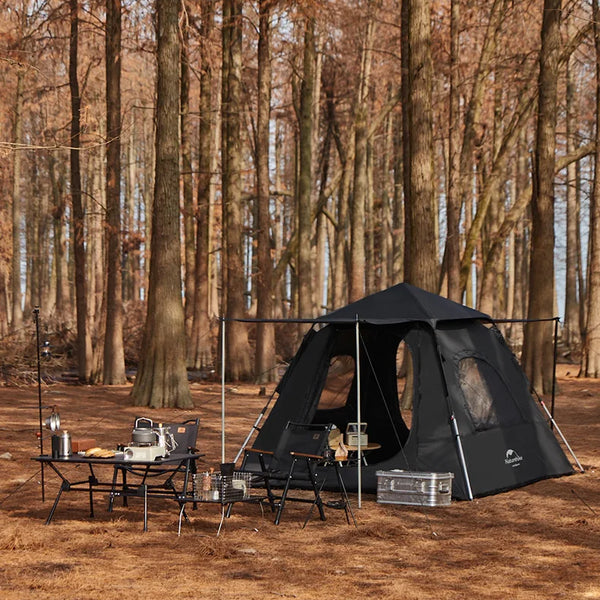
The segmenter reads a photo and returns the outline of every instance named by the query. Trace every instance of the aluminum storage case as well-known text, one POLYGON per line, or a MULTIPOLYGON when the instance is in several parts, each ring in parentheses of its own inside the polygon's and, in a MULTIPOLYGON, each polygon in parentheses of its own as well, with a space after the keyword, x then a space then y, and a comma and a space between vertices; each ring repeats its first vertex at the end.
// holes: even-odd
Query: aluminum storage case
POLYGON ((439 473, 416 472, 397 470, 377 471, 377 502, 382 503, 411 505, 432 507, 433 506, 447 506, 451 504, 453 472, 439 473))

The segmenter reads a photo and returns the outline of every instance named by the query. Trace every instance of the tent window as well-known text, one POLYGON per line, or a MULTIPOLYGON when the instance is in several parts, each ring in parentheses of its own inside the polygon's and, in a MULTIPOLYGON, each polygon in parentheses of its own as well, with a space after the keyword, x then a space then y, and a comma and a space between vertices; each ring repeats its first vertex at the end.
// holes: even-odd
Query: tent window
POLYGON ((319 410, 340 408, 345 406, 349 395, 355 372, 355 361, 353 357, 348 355, 333 356, 330 362, 326 380, 320 398, 318 408, 319 410))
POLYGON ((467 357, 459 361, 459 379, 468 412, 476 431, 484 431, 502 425, 512 424, 520 420, 519 412, 509 390, 494 368, 488 362, 472 357, 467 357))

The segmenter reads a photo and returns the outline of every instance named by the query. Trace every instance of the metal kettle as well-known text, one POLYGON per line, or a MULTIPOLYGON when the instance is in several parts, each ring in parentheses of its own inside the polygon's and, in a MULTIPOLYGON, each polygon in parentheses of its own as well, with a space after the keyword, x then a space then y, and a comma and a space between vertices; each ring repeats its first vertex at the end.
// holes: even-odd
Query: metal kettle
POLYGON ((143 417, 136 419, 134 428, 132 432, 132 444, 154 445, 158 444, 159 436, 154 427, 154 423, 150 419, 143 417), (149 423, 149 425, 139 426, 140 421, 145 421, 149 423))

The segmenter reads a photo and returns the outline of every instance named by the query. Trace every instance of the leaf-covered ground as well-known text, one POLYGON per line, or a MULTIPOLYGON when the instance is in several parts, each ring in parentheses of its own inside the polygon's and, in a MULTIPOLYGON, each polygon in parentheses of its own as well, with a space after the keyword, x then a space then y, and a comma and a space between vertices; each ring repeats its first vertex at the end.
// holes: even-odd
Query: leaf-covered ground
MULTIPOLYGON (((238 505, 217 538, 220 512, 216 505, 200 505, 178 535, 178 511, 173 502, 161 501, 150 504, 149 532, 142 533, 142 506, 136 497, 127 509, 117 503, 114 513, 107 513, 105 496, 96 497, 96 517, 90 520, 86 493, 64 494, 52 525, 43 525, 60 482, 50 469, 45 471, 46 502, 42 503, 39 465, 30 459, 37 453, 38 386, 0 387, 0 455, 9 452, 13 459, 0 459, 0 598, 7 600, 58 598, 66 600, 166 598, 170 599, 227 598, 249 600, 275 598, 410 599, 499 599, 600 598, 599 558, 600 554, 600 381, 576 378, 577 368, 561 365, 555 417, 586 472, 537 483, 525 488, 469 502, 453 502, 450 507, 429 509, 377 504, 374 496, 363 496, 362 509, 356 509, 356 497, 352 495, 358 527, 348 526, 343 511, 328 510, 326 523, 314 518, 302 529, 308 506, 289 503, 279 527, 256 505, 238 505)), ((129 387, 94 387, 70 385, 43 385, 43 406, 57 405, 63 425, 74 437, 93 436, 101 446, 112 447, 128 441, 134 416, 140 412, 129 404, 129 387)), ((200 416, 201 422, 199 445, 206 458, 201 468, 219 465, 221 450, 220 386, 209 383, 192 385, 195 411, 160 410, 147 415, 160 422, 200 416)), ((257 386, 227 388, 226 458, 232 459, 266 400, 257 386)))

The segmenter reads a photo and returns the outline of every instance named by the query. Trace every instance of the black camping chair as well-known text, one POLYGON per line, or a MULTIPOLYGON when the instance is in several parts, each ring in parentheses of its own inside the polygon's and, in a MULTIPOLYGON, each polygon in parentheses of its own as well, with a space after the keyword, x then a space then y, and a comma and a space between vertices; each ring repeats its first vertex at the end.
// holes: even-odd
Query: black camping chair
MULTIPOLYGON (((174 481, 178 474, 182 474, 187 470, 189 475, 194 475, 197 471, 196 461, 192 460, 188 468, 186 464, 186 456, 190 454, 198 454, 196 447, 199 427, 199 418, 176 423, 163 423, 164 426, 168 427, 172 436, 173 446, 170 452, 170 457, 181 457, 181 461, 163 465, 156 465, 150 464, 142 466, 134 464, 130 465, 121 463, 115 466, 113 475, 112 488, 109 498, 108 512, 112 511, 115 495, 122 495, 124 507, 128 505, 128 496, 135 495, 141 495, 148 490, 155 492, 162 490, 177 497, 178 493, 174 481), (141 478, 132 485, 128 480, 128 475, 141 478), (117 484, 119 473, 121 477, 121 486, 117 484)), ((134 422, 134 427, 151 427, 150 420, 138 417, 134 422)))
POLYGON ((314 506, 318 508, 320 520, 326 520, 320 493, 326 481, 325 474, 320 482, 317 467, 332 467, 335 471, 342 498, 340 502, 329 504, 333 507, 344 508, 348 523, 350 523, 349 515, 354 516, 351 511, 345 487, 339 471, 339 466, 333 456, 328 456, 329 444, 329 436, 334 424, 308 424, 288 422, 274 451, 266 451, 255 448, 246 448, 241 472, 250 472, 263 481, 272 511, 276 513, 274 524, 279 524, 286 501, 309 502, 313 505, 304 525, 308 522, 314 506), (295 482, 311 488, 314 494, 314 499, 289 495, 290 489, 295 482), (280 496, 276 496, 272 488, 284 486, 280 496), (258 468, 252 468, 253 461, 249 460, 253 456, 258 458, 258 468))

